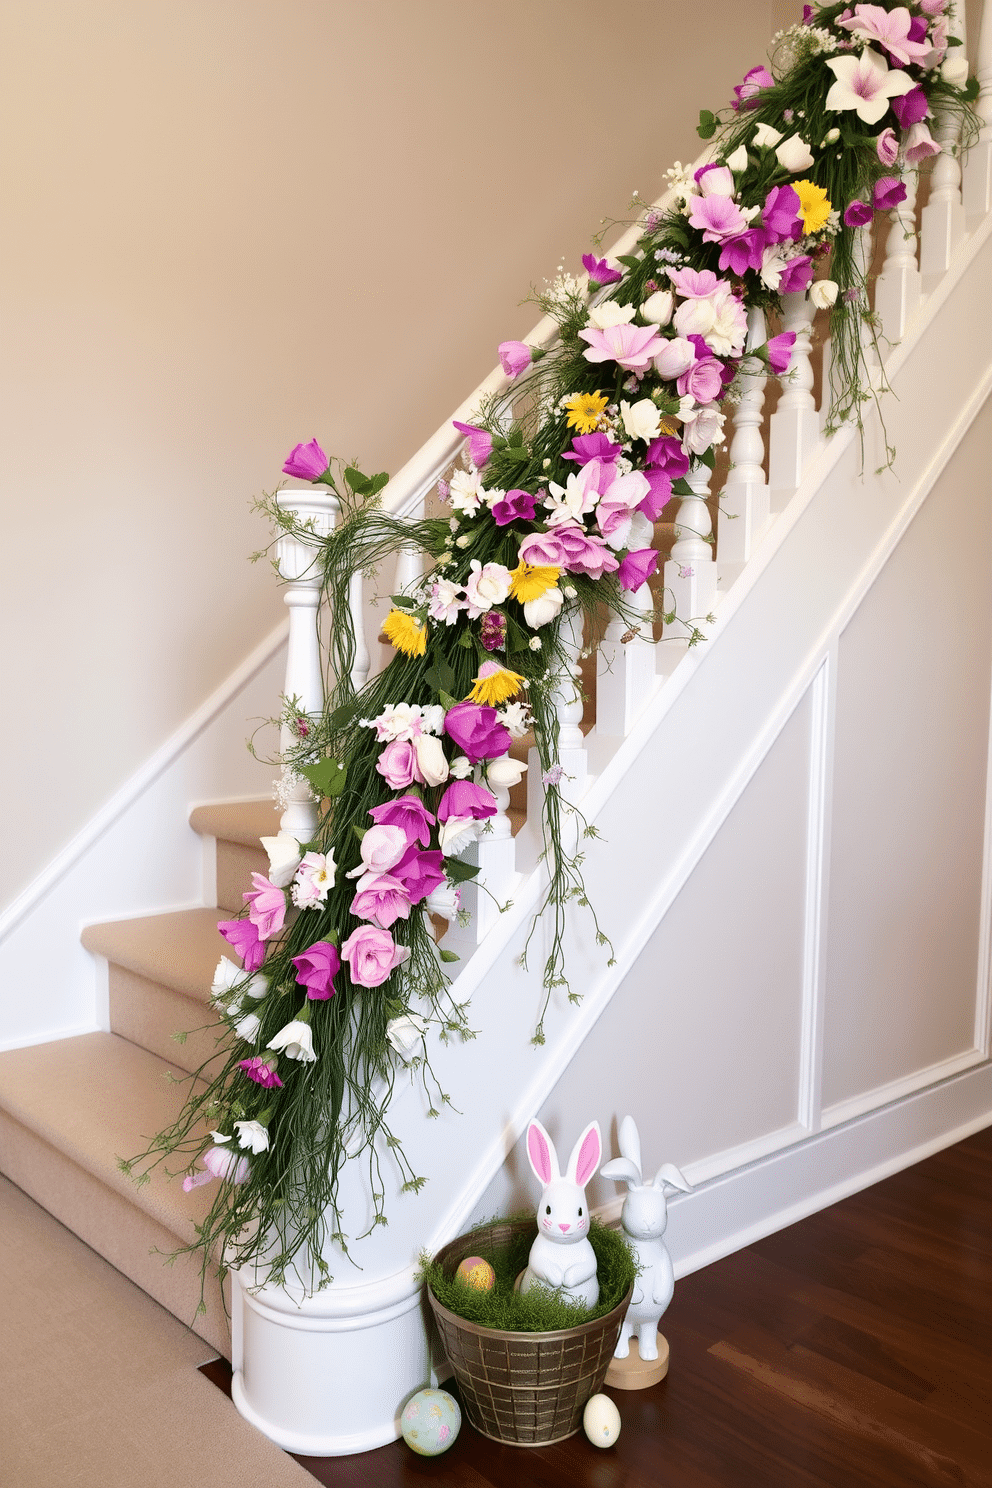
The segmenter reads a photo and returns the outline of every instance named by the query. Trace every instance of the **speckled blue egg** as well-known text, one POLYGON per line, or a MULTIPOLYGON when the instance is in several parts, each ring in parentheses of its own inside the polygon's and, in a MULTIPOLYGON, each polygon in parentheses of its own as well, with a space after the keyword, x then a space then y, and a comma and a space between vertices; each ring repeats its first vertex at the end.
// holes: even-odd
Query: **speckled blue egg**
POLYGON ((426 1456, 438 1456, 452 1446, 458 1435, 461 1424, 461 1413, 457 1402, 449 1393, 438 1389, 422 1389, 407 1402, 401 1416, 401 1430, 404 1439, 414 1452, 426 1456))

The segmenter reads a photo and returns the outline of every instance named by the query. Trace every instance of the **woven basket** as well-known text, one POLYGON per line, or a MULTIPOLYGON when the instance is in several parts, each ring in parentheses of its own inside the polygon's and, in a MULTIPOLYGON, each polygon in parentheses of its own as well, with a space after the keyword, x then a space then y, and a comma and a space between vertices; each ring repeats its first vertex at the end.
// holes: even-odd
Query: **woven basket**
MULTIPOLYGON (((589 1398, 600 1390, 614 1352, 632 1291, 608 1315, 569 1329, 539 1333, 511 1332, 480 1327, 446 1310, 428 1288, 428 1298, 449 1361, 455 1374, 468 1420, 484 1436, 510 1445, 547 1446, 575 1434, 581 1427, 583 1409, 589 1398)), ((537 1226, 532 1220, 484 1226, 447 1244, 435 1257, 447 1276, 453 1276, 461 1259, 481 1251, 501 1248, 520 1235, 537 1236, 537 1226)))

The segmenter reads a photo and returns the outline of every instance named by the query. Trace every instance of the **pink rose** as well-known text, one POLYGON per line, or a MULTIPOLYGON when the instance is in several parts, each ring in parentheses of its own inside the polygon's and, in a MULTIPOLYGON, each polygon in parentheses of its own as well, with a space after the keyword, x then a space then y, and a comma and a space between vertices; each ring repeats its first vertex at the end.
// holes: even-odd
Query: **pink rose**
POLYGON ((397 878, 389 874, 376 874, 370 873, 363 876, 356 885, 357 891, 350 907, 350 913, 360 919, 373 921, 387 929, 399 918, 408 919, 411 907, 410 898, 403 883, 397 878))
POLYGON ((878 136, 876 140, 876 153, 881 164, 887 167, 894 165, 898 157, 899 144, 895 131, 890 127, 886 127, 878 136))
POLYGON ((370 809, 368 813, 377 825, 398 826, 405 833, 408 843, 419 842, 426 847, 430 841, 430 828, 435 822, 435 817, 428 811, 419 796, 407 795, 370 809))
POLYGON ((508 341, 499 344, 498 353, 503 372, 511 379, 515 378, 531 364, 531 348, 525 343, 518 341, 508 341))
POLYGON ((408 948, 396 945, 387 930, 364 924, 356 929, 341 947, 341 958, 349 963, 352 981, 358 985, 367 987, 380 986, 395 968, 409 958, 408 948))
POLYGON ((419 766, 415 749, 411 741, 394 740, 383 749, 375 767, 393 790, 404 790, 413 783, 424 784, 424 778, 419 766))
POLYGON ((411 903, 417 904, 430 895, 446 881, 442 865, 442 853, 438 850, 423 852, 412 846, 393 870, 392 876, 402 884, 411 903))
POLYGON ((306 480, 312 483, 318 482, 328 472, 329 466, 328 458, 315 438, 307 444, 298 444, 294 447, 283 466, 283 472, 292 477, 306 480))
POLYGON ((616 571, 619 563, 607 546, 604 538, 587 535, 580 527, 564 524, 556 530, 564 555, 564 568, 570 573, 584 573, 596 580, 604 574, 616 571))
POLYGON ((564 556, 557 532, 533 533, 524 538, 518 550, 518 561, 541 567, 563 567, 564 556))

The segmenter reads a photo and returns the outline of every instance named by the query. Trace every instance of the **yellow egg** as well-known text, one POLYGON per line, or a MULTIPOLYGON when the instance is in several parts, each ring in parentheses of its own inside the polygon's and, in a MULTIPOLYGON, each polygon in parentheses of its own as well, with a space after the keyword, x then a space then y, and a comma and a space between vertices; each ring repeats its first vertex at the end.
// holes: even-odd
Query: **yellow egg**
POLYGON ((614 1402, 606 1394, 595 1394, 588 1400, 583 1413, 583 1426, 586 1436, 593 1445, 602 1448, 610 1447, 615 1443, 620 1433, 621 1423, 619 1412, 614 1402))
POLYGON ((462 1260, 456 1271, 456 1279, 479 1291, 486 1291, 491 1290, 495 1282, 495 1273, 491 1265, 485 1260, 478 1256, 471 1256, 462 1260))

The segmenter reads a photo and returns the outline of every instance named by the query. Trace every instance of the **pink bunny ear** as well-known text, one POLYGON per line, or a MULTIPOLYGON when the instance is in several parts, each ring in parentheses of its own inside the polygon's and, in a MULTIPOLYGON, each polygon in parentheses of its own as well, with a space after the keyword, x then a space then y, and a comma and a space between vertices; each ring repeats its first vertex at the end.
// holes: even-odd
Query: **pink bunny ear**
POLYGON ((557 1164, 554 1154, 554 1148, 550 1138, 540 1122, 535 1119, 529 1123, 527 1135, 527 1149, 530 1162, 536 1177, 544 1184, 550 1183, 557 1174, 557 1164))
POLYGON ((580 1187, 584 1188, 598 1168, 602 1154, 602 1145, 600 1129, 597 1121, 593 1121, 582 1133, 570 1158, 568 1173, 580 1187))

